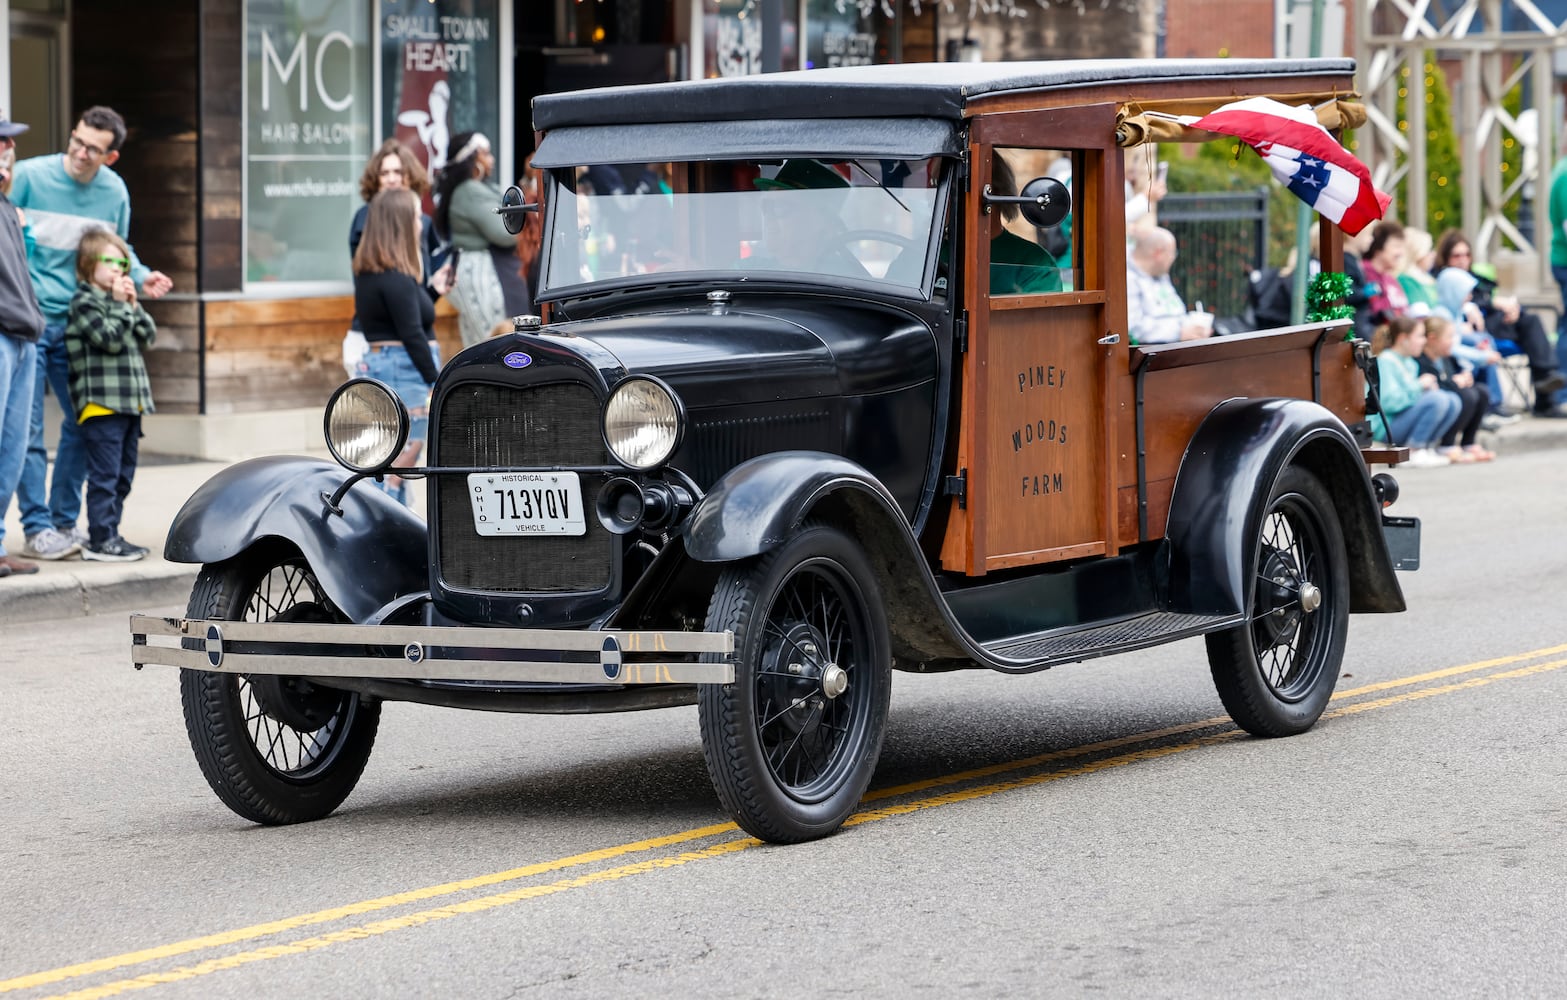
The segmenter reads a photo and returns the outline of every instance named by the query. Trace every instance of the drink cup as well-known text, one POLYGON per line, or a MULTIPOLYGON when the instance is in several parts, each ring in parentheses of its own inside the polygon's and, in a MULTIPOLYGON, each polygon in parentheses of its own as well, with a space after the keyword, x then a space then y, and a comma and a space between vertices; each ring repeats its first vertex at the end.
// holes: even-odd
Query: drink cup
POLYGON ((1207 334, 1211 335, 1213 329, 1215 317, 1213 313, 1202 311, 1192 311, 1187 314, 1187 325, 1199 325, 1203 327, 1207 334))

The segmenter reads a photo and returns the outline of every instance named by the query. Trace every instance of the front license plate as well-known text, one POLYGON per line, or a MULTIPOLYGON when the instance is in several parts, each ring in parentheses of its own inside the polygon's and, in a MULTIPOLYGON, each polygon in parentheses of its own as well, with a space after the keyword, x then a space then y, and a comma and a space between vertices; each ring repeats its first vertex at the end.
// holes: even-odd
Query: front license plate
POLYGON ((578 474, 573 472, 547 472, 543 473, 474 473, 468 475, 468 491, 472 507, 476 533, 480 535, 582 535, 587 532, 578 474))
POLYGON ((1394 570, 1413 571, 1420 569, 1420 521, 1416 518, 1391 517, 1383 515, 1383 531, 1394 570))

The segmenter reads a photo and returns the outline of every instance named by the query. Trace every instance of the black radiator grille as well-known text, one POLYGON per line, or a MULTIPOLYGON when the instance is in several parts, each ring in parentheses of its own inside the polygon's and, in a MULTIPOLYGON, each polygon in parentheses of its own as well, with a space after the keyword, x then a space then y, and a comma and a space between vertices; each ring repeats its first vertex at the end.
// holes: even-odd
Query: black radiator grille
MULTIPOLYGON (((611 464, 600 433, 600 402, 590 387, 579 383, 557 383, 530 387, 471 384, 458 387, 444 397, 436 425, 438 450, 432 458, 445 466, 491 466, 507 468, 554 466, 602 466, 611 464)), ((437 541, 442 581, 450 588, 490 592, 589 592, 603 590, 611 583, 615 540, 592 516, 593 503, 607 475, 581 474, 582 497, 587 513, 587 534, 580 536, 479 536, 475 530, 465 475, 438 476, 437 541)))

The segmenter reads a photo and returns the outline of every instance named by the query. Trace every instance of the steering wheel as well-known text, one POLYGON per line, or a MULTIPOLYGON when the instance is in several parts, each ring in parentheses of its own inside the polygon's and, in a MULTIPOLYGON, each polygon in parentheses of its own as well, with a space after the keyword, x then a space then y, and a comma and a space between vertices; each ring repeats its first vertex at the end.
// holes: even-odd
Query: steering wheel
POLYGON ((906 285, 918 285, 920 276, 919 270, 924 264, 924 254, 915 240, 887 231, 867 229, 854 229, 831 234, 833 242, 858 261, 859 257, 851 248, 853 244, 864 241, 886 244, 898 248, 898 253, 890 262, 884 275, 885 280, 906 285), (904 273, 911 270, 915 272, 911 275, 904 273))

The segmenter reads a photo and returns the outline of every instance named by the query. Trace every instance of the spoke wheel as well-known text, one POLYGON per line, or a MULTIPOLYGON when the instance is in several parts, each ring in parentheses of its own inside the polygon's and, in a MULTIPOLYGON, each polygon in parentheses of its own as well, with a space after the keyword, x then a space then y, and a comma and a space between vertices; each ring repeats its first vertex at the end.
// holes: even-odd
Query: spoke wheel
POLYGON ((741 827, 758 838, 783 844, 828 836, 850 815, 870 781, 880 749, 890 695, 890 652, 886 624, 874 575, 856 543, 834 528, 812 524, 762 559, 726 569, 710 603, 707 629, 734 632, 737 658, 735 684, 704 686, 699 705, 705 759, 719 797, 741 827))
MULTIPOLYGON (((181 693, 188 735, 204 775, 221 800, 242 817, 263 824, 286 824, 318 819, 331 813, 351 793, 368 759, 378 729, 380 706, 353 693, 324 687, 303 678, 272 675, 239 675, 187 669, 181 671, 181 693)), ((294 553, 269 557, 251 551, 224 563, 205 566, 198 577, 188 608, 189 617, 237 621, 341 622, 309 566, 294 553)))
POLYGON ((1347 631, 1349 591, 1344 539, 1330 496, 1315 475, 1293 467, 1280 476, 1258 530, 1253 566, 1250 620, 1245 626, 1207 636, 1210 667, 1220 697, 1236 724, 1257 736, 1291 736, 1310 728, 1320 716, 1332 694, 1341 667, 1347 631))

